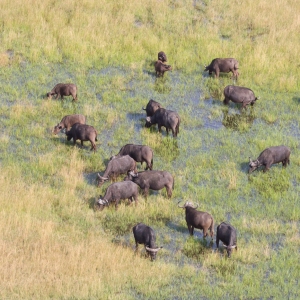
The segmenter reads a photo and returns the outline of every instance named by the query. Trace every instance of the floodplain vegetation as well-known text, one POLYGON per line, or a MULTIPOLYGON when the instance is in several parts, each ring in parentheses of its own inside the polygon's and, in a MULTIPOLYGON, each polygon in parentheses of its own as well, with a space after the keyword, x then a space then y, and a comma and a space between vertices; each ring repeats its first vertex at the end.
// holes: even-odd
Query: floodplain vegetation
POLYGON ((299 136, 299 81, 300 75, 298 58, 300 20, 298 16, 300 2, 295 0, 279 1, 255 0, 149 1, 52 1, 4 1, 0 3, 1 18, 0 69, 0 167, 0 288, 0 299, 251 299, 299 299, 300 257, 299 219, 300 215, 299 195, 300 165, 299 136), (110 156, 127 143, 146 144, 154 149, 154 170, 168 170, 175 177, 175 188, 171 199, 167 199, 165 190, 150 193, 147 201, 141 194, 137 207, 123 200, 116 212, 113 205, 100 212, 94 209, 95 199, 104 194, 109 183, 96 187, 97 172, 103 172, 110 156), (198 209, 213 214, 216 226, 223 221, 230 222, 237 230, 238 250, 228 259, 222 245, 217 252, 215 241, 203 240, 199 229, 193 237, 189 237, 183 210, 177 207, 178 201, 191 201, 200 205, 198 209), (97 152, 93 154, 87 141, 83 147, 67 142, 65 134, 52 135, 53 128, 66 114, 85 114, 88 124, 94 126, 98 133, 97 152), (182 119, 178 139, 145 127, 145 113, 142 109, 152 97, 165 107, 178 112, 182 119), (291 148, 290 164, 285 169, 280 165, 273 165, 268 173, 257 171, 247 175, 249 156, 254 159, 267 147, 283 144, 291 148), (157 232, 157 246, 163 246, 154 263, 147 258, 143 246, 135 255, 132 228, 138 221, 149 225, 157 232), (230 83, 251 88, 260 98, 253 107, 241 112, 236 104, 223 105, 223 89, 230 83), (240 65, 238 82, 233 81, 230 74, 223 74, 217 80, 202 71, 215 57, 235 57, 240 65), (46 95, 58 82, 72 82, 78 86, 78 101, 47 100, 46 95), (173 71, 156 80, 153 65, 160 50, 165 51, 173 71))

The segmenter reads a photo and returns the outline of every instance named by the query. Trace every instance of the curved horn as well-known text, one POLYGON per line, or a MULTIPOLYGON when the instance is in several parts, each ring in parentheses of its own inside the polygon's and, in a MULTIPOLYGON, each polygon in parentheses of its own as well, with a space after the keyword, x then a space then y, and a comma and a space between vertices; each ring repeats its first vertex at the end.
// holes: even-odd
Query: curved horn
POLYGON ((250 156, 249 159, 249 163, 253 162, 252 161, 250 156))
POLYGON ((142 107, 142 110, 146 110, 147 109, 142 107))
POLYGON ((134 171, 129 171, 128 174, 133 177, 138 177, 138 173, 134 173, 134 171))
POLYGON ((186 206, 179 206, 179 204, 181 201, 178 202, 178 207, 180 208, 184 208, 186 206))
POLYGON ((146 121, 150 123, 151 123, 151 117, 146 117, 146 121))
POLYGON ((198 206, 194 207, 195 209, 198 208, 199 204, 197 203, 195 204, 198 206))
POLYGON ((227 248, 228 246, 224 244, 223 243, 223 247, 227 248))
POLYGON ((155 252, 153 253, 157 252, 162 248, 164 247, 159 247, 155 249, 150 248, 146 246, 147 247, 145 247, 147 251, 151 252, 155 252))
POLYGON ((104 181, 109 180, 109 178, 108 177, 104 177, 100 176, 99 172, 98 174, 98 178, 104 181))

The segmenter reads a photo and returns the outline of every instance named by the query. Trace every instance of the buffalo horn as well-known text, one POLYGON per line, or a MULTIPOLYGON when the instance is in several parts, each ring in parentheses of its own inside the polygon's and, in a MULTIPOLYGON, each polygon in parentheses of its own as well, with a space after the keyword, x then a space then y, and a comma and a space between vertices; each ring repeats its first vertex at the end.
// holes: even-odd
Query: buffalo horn
POLYGON ((151 118, 150 117, 146 117, 146 121, 150 123, 151 123, 151 118))
POLYGON ((157 252, 163 247, 159 247, 155 249, 150 248, 146 246, 147 247, 145 247, 147 251, 152 252, 157 252))
POLYGON ((250 156, 249 159, 249 163, 253 162, 252 161, 250 156))
POLYGON ((128 175, 131 175, 133 177, 138 177, 138 173, 135 173, 132 171, 127 172, 130 174, 128 175))
POLYGON ((108 177, 104 177, 100 176, 99 172, 97 175, 98 175, 98 178, 104 181, 110 179, 108 177))
POLYGON ((179 204, 181 201, 178 202, 178 207, 180 208, 184 208, 184 206, 179 206, 179 204))
POLYGON ((224 244, 223 243, 223 247, 227 248, 228 246, 224 244))
POLYGON ((197 207, 199 206, 197 202, 196 204, 197 206, 193 208, 196 208, 194 209, 199 208, 197 207))
POLYGON ((142 107, 142 110, 146 110, 147 109, 142 107))

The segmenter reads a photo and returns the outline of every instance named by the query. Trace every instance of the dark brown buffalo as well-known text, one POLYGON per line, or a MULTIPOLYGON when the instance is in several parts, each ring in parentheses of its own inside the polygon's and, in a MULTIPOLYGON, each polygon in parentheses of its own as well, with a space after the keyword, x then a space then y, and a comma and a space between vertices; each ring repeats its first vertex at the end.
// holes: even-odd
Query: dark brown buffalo
POLYGON ((80 139, 82 147, 83 145, 83 141, 90 141, 92 145, 91 151, 92 150, 96 151, 96 146, 95 141, 99 141, 97 139, 97 132, 94 127, 89 125, 77 123, 75 123, 70 130, 66 132, 67 138, 68 142, 69 141, 73 138, 74 145, 76 144, 76 140, 80 139))
POLYGON ((232 249, 234 249, 234 247, 237 251, 237 238, 236 229, 231 225, 224 222, 221 223, 221 224, 217 226, 216 241, 217 248, 219 248, 219 241, 220 239, 223 243, 223 246, 226 248, 228 256, 229 258, 231 255, 232 249))
POLYGON ((145 109, 144 107, 143 110, 147 110, 146 111, 147 116, 153 116, 156 110, 159 110, 157 109, 162 108, 161 104, 151 99, 151 101, 150 99, 147 105, 145 109))
POLYGON ((52 95, 56 95, 55 98, 56 99, 60 96, 63 101, 63 96, 68 96, 72 95, 73 99, 73 101, 76 101, 77 99, 77 86, 74 84, 67 83, 69 84, 58 83, 48 94, 47 92, 47 96, 50 100, 52 97, 52 95))
POLYGON ((235 103, 239 103, 243 105, 242 106, 241 109, 245 108, 247 105, 251 104, 251 106, 253 106, 256 100, 260 99, 256 97, 255 96, 254 92, 250 89, 249 88, 231 85, 229 85, 224 88, 224 94, 225 98, 223 102, 226 105, 228 105, 230 100, 235 103))
POLYGON ((136 163, 136 161, 128 155, 127 155, 116 158, 113 158, 113 159, 109 161, 103 176, 100 176, 99 172, 98 174, 98 186, 101 186, 103 183, 111 178, 115 181, 116 177, 122 174, 127 174, 128 170, 129 171, 137 172, 136 163))
POLYGON ((259 156, 256 160, 252 161, 250 157, 249 158, 249 173, 253 172, 255 170, 261 166, 264 166, 264 172, 268 171, 272 164, 280 163, 281 162, 284 168, 285 166, 286 168, 287 164, 290 164, 290 154, 291 152, 289 148, 283 145, 279 146, 270 147, 264 150, 259 156))
POLYGON ((57 124, 54 128, 53 133, 56 134, 62 130, 66 128, 66 131, 69 131, 72 126, 76 123, 85 124, 86 122, 86 117, 80 114, 76 114, 72 115, 68 115, 62 118, 61 122, 57 124))
POLYGON ((237 60, 233 58, 214 58, 210 64, 211 65, 205 66, 205 71, 209 71, 209 74, 215 73, 215 77, 219 77, 220 72, 227 73, 232 72, 234 77, 237 79, 239 75, 238 71, 237 71, 239 66, 237 60))
POLYGON ((163 61, 157 60, 155 63, 155 68, 156 76, 158 77, 162 76, 163 77, 165 72, 168 71, 172 70, 172 69, 171 65, 167 65, 162 62, 163 61))
POLYGON ((158 131, 161 132, 161 128, 162 126, 166 128, 167 134, 168 134, 170 128, 172 131, 173 137, 177 137, 178 132, 179 134, 180 118, 178 114, 178 113, 173 111, 164 109, 165 108, 161 108, 157 110, 156 111, 152 117, 146 117, 146 122, 145 127, 149 128, 153 125, 158 124, 158 131))
POLYGON ((160 190, 164 188, 165 186, 169 199, 172 195, 172 191, 174 188, 174 179, 172 175, 168 172, 166 171, 161 171, 154 170, 150 171, 145 171, 137 173, 132 172, 128 172, 128 176, 124 179, 125 181, 130 180, 140 186, 140 187, 144 192, 144 196, 147 197, 149 192, 149 189, 154 190, 160 190))
POLYGON ((156 238, 154 230, 150 227, 142 223, 139 223, 133 227, 133 233, 136 245, 136 251, 135 249, 136 253, 138 249, 138 244, 144 244, 146 250, 148 255, 150 255, 151 259, 151 260, 155 260, 157 252, 163 247, 157 247, 155 246, 156 238))
POLYGON ((212 216, 208 213, 207 212, 197 211, 198 204, 195 208, 191 202, 186 202, 183 206, 179 206, 180 201, 179 200, 178 205, 178 206, 185 209, 186 217, 186 221, 189 232, 192 237, 194 232, 194 228, 198 229, 203 230, 203 238, 205 238, 208 234, 208 230, 210 230, 210 234, 211 238, 213 238, 214 232, 214 220, 212 216))
POLYGON ((162 61, 163 63, 167 61, 167 57, 165 53, 162 51, 161 50, 158 54, 158 60, 162 61))
POLYGON ((119 158, 123 156, 128 155, 132 158, 137 162, 141 162, 141 164, 146 161, 147 166, 145 170, 149 169, 152 170, 153 164, 153 150, 149 147, 145 145, 141 145, 127 144, 121 148, 118 154, 114 156, 112 156, 110 160, 114 159, 115 158, 119 158))
POLYGON ((127 199, 131 200, 132 203, 134 199, 136 205, 137 205, 138 199, 138 186, 132 182, 128 181, 127 182, 123 181, 122 182, 118 182, 114 183, 109 186, 108 187, 105 194, 103 198, 102 199, 102 195, 97 201, 96 204, 101 211, 105 206, 109 206, 111 202, 115 201, 115 207, 117 210, 119 202, 122 199, 127 199))

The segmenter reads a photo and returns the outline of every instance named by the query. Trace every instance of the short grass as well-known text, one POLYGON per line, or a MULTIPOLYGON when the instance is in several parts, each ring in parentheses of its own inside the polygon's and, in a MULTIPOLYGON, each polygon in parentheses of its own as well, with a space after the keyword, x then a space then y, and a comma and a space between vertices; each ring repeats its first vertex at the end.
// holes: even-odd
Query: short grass
POLYGON ((0 138, 0 186, 1 285, 0 298, 7 299, 227 299, 298 299, 299 270, 299 168, 300 164, 299 141, 299 118, 296 113, 299 103, 299 69, 296 62, 299 21, 297 15, 298 1, 270 2, 264 0, 240 2, 216 1, 80 1, 40 1, 25 2, 1 1, 0 85, 1 89, 0 138), (94 210, 95 199, 103 195, 110 182, 98 188, 96 184, 97 172, 104 171, 109 158, 127 143, 148 144, 154 151, 154 169, 168 171, 174 176, 175 186, 172 199, 167 199, 165 190, 151 192, 147 200, 141 194, 137 206, 123 201, 116 212, 113 205, 101 211, 94 210), (183 210, 176 206, 179 201, 192 201, 199 204, 199 209, 211 213, 215 220, 215 228, 222 221, 230 222, 238 230, 238 249, 229 260, 222 246, 217 252, 215 240, 203 240, 201 231, 196 230, 194 237, 189 237, 183 210), (89 142, 73 144, 67 141, 63 132, 54 137, 52 130, 65 114, 81 113, 87 116, 87 123, 94 126, 98 131, 97 153, 91 152, 89 142), (181 117, 180 132, 177 139, 167 136, 164 127, 160 135, 155 127, 145 128, 145 113, 142 109, 150 99, 158 101, 166 108, 177 111, 181 117), (291 163, 286 169, 274 164, 268 173, 257 171, 249 176, 247 172, 249 157, 256 158, 264 148, 283 144, 291 148, 291 163), (154 263, 146 258, 143 246, 135 255, 132 225, 143 222, 153 227, 157 234, 157 246, 163 246, 154 263), (228 107, 223 105, 223 89, 228 83, 250 87, 260 98, 254 106, 242 112, 231 102, 228 107), (240 64, 240 78, 234 83, 226 73, 215 79, 203 73, 204 66, 216 57, 236 57, 240 64), (45 99, 45 95, 57 82, 75 82, 78 87, 78 102, 45 99), (155 79, 153 65, 159 50, 165 51, 173 68, 164 78, 155 79))

